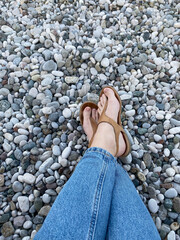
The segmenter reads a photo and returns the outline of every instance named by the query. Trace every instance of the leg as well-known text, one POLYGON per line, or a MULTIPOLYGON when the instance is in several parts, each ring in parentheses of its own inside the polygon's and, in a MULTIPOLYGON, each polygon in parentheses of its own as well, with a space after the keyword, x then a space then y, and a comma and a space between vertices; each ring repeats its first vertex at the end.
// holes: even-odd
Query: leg
POLYGON ((84 156, 78 164, 73 174, 60 193, 52 207, 40 230, 36 235, 34 239, 36 240, 40 240, 44 239, 49 240, 61 239, 65 240, 74 239, 74 240, 81 239, 94 239, 101 240, 105 239, 108 221, 113 187, 115 179, 115 170, 117 163, 115 158, 105 150, 98 148, 89 148, 86 152, 84 156))
POLYGON ((135 188, 126 171, 118 164, 116 170, 116 174, 115 183, 112 195, 112 200, 110 214, 108 229, 106 239, 115 240, 124 240, 128 239, 135 240, 160 240, 160 237, 153 221, 148 211, 137 192, 135 188))

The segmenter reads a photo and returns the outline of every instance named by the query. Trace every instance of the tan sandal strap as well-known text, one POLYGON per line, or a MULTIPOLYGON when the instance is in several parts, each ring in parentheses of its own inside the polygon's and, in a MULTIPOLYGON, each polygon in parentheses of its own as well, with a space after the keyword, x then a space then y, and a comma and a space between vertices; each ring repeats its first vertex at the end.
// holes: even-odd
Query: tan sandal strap
POLYGON ((114 120, 104 114, 102 115, 101 116, 99 120, 98 125, 103 122, 110 124, 113 128, 114 129, 116 144, 116 152, 115 156, 116 156, 119 150, 119 135, 121 131, 124 134, 125 133, 124 130, 122 126, 117 124, 114 120))

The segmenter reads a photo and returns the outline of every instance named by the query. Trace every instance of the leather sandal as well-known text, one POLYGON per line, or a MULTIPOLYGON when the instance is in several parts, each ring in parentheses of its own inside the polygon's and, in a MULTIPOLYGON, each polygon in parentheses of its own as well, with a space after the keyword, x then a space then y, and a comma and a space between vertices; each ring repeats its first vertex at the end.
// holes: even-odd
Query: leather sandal
POLYGON ((103 88, 100 94, 100 98, 104 92, 104 90, 105 88, 109 88, 113 90, 115 95, 118 100, 120 104, 120 109, 118 115, 118 119, 117 123, 111 118, 106 115, 105 113, 108 105, 108 100, 106 103, 102 113, 99 119, 98 124, 100 124, 102 122, 106 122, 110 124, 113 128, 115 133, 116 145, 116 152, 115 157, 116 157, 119 150, 119 136, 120 132, 121 132, 124 138, 126 145, 126 149, 124 153, 119 157, 125 157, 129 154, 131 150, 131 146, 128 138, 122 126, 121 119, 121 113, 122 103, 120 98, 117 92, 113 87, 107 86, 105 87, 103 88))
MULTIPOLYGON (((83 126, 83 118, 84 120, 83 116, 83 112, 86 107, 90 107, 92 109, 96 109, 97 111, 98 107, 95 103, 91 102, 86 102, 82 104, 80 108, 80 113, 79 113, 81 125, 83 126)), ((90 116, 90 120, 92 127, 93 131, 93 135, 88 145, 88 147, 90 147, 92 143, 93 139, 97 129, 97 125, 98 126, 95 120, 91 117, 90 116)))

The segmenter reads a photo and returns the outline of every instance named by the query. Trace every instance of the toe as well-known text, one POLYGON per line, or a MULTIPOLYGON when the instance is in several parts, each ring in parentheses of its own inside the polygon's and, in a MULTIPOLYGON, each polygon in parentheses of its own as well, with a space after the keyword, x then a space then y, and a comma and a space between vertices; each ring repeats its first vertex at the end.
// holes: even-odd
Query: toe
POLYGON ((90 107, 86 107, 83 112, 84 121, 88 120, 90 118, 91 112, 91 108, 90 107))
POLYGON ((92 117, 95 121, 96 115, 96 109, 92 109, 92 117))
POLYGON ((102 96, 102 105, 104 106, 107 100, 106 96, 105 95, 104 93, 102 96))
POLYGON ((98 103, 98 107, 101 111, 102 110, 102 106, 100 100, 98 103))
POLYGON ((97 110, 96 112, 96 114, 95 119, 97 123, 99 119, 99 114, 97 110))
POLYGON ((105 88, 104 90, 104 94, 108 97, 109 100, 114 98, 115 97, 114 92, 113 90, 109 88, 105 88))

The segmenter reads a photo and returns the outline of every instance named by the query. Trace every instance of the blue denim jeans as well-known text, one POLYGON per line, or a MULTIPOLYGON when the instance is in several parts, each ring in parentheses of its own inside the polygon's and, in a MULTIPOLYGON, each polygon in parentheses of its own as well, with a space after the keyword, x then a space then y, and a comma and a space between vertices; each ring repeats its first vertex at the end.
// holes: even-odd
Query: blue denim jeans
POLYGON ((61 191, 54 203, 41 228, 34 238, 36 240, 108 240, 160 240, 160 237, 153 221, 147 209, 138 194, 134 186, 127 173, 110 153, 105 150, 100 148, 92 147, 87 150, 77 166, 74 172, 61 191))

